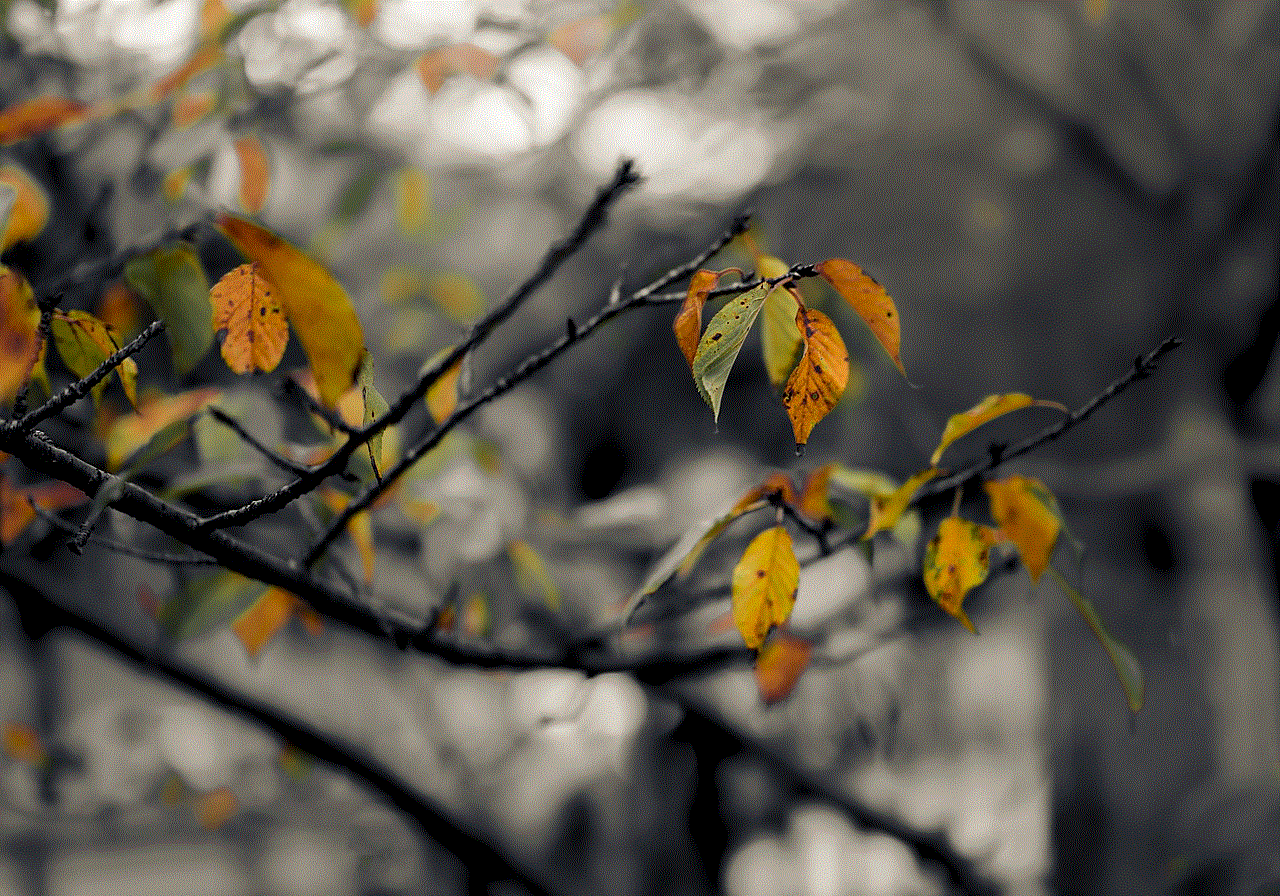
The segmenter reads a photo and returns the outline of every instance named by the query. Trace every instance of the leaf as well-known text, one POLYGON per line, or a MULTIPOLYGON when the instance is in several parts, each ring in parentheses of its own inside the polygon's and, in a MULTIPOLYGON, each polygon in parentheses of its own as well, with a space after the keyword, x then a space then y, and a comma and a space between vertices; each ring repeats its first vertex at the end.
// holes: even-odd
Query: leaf
POLYGON ((984 482, 984 487, 989 497, 991 514, 1003 535, 1015 544, 1033 582, 1037 582, 1047 566, 1061 528, 1061 521, 1056 509, 1056 502, 1044 484, 1033 478, 1015 475, 1003 479, 984 482))
MULTIPOLYGON (((361 510, 352 516, 345 527, 361 560, 363 577, 366 585, 371 585, 375 567, 375 549, 371 513, 367 510, 361 510)), ((326 505, 335 513, 341 512, 350 503, 351 497, 330 489, 322 489, 318 493, 326 505)))
MULTIPOLYGON (((64 364, 77 378, 84 378, 105 362, 106 358, 120 348, 110 328, 91 314, 80 310, 64 311, 59 309, 54 312, 51 322, 51 329, 55 345, 64 364)), ((129 402, 136 406, 136 386, 137 368, 133 358, 125 358, 115 369, 129 402)), ((96 403, 107 381, 103 380, 92 391, 96 403)))
POLYGON ((125 266, 125 278, 129 285, 141 295, 164 322, 171 347, 175 372, 181 377, 189 373, 207 353, 214 339, 214 328, 211 313, 211 291, 199 258, 190 244, 179 243, 131 259, 125 266))
POLYGON ((160 607, 157 622, 164 635, 175 640, 186 640, 198 637, 230 622, 255 603, 267 589, 265 585, 228 570, 222 569, 212 573, 194 576, 160 607))
POLYGON ((985 581, 989 568, 989 550, 999 539, 998 533, 989 527, 955 517, 949 517, 941 521, 938 532, 926 547, 923 571, 923 580, 927 591, 938 604, 976 634, 976 629, 962 608, 963 599, 971 589, 985 581))
POLYGON ((2 738, 5 754, 17 761, 36 767, 43 767, 48 762, 48 755, 37 732, 30 726, 22 723, 7 721, 2 725, 2 738))
POLYGON ((242 208, 251 213, 260 212, 265 204, 270 178, 270 164, 265 150, 261 142, 257 137, 250 135, 235 140, 233 145, 240 169, 240 181, 238 200, 242 208))
POLYGON ((766 279, 775 279, 786 276, 791 267, 784 261, 776 257, 757 253, 754 257, 757 276, 766 279))
POLYGON ((0 252, 18 243, 32 240, 42 232, 49 219, 49 201, 46 192, 24 169, 14 164, 0 164, 0 191, 6 186, 13 190, 13 204, 9 210, 7 221, 0 207, 0 252))
POLYGON ((823 521, 833 520, 833 511, 830 501, 830 487, 832 478, 838 464, 831 463, 818 468, 807 474, 796 503, 797 510, 812 520, 823 521))
POLYGON ((171 122, 174 129, 179 130, 188 128, 207 117, 216 108, 218 100, 218 94, 211 90, 192 94, 185 94, 177 99, 173 106, 171 114, 171 122))
MULTIPOLYGON (((124 281, 115 281, 103 291, 99 297, 94 310, 95 315, 123 339, 132 339, 141 331, 141 303, 139 294, 124 281)), ((206 302, 205 295, 200 295, 200 302, 203 306, 206 302)))
POLYGON ((398 170, 395 178, 396 220, 401 232, 407 236, 419 235, 427 228, 431 215, 431 204, 430 187, 426 174, 419 168, 412 166, 405 166, 398 170))
POLYGON ((37 515, 31 502, 46 510, 53 511, 81 504, 89 500, 85 494, 66 483, 54 482, 17 489, 13 488, 4 474, 0 472, 0 545, 8 545, 18 537, 35 519, 37 515))
POLYGON ((893 527, 906 509, 915 493, 921 486, 940 472, 938 468, 930 467, 915 474, 889 495, 875 495, 870 498, 870 511, 868 527, 862 538, 866 540, 878 532, 893 527))
POLYGON ((507 545, 507 556, 512 565, 517 588, 526 596, 540 599, 547 608, 557 612, 562 604, 562 595, 559 587, 549 573, 542 558, 529 543, 523 540, 514 540, 507 545))
POLYGON ((779 525, 763 531, 751 541, 732 573, 732 605, 734 621, 748 648, 759 648, 772 627, 784 624, 791 614, 798 586, 799 569, 790 537, 785 528, 779 525))
POLYGON ((1145 694, 1145 681, 1141 666, 1128 648, 1112 636, 1103 624, 1092 603, 1066 581, 1054 567, 1049 566, 1048 570, 1086 621, 1106 652, 1116 672, 1131 712, 1137 714, 1143 706, 1145 694))
POLYGON ((223 275, 209 292, 209 304, 212 309, 212 323, 221 344, 221 354, 231 372, 241 374, 273 371, 282 358, 288 341, 288 324, 278 297, 278 291, 258 262, 240 265, 223 275))
POLYGON ((210 45, 198 49, 180 66, 171 73, 156 81, 151 88, 152 101, 158 101, 187 85, 194 77, 224 61, 225 55, 221 47, 210 45))
POLYGON ((1032 396, 1022 393, 1008 393, 987 396, 968 410, 952 415, 948 420, 939 443, 930 460, 931 464, 937 464, 946 448, 963 436, 992 420, 1009 413, 1029 406, 1036 403, 1032 396))
POLYGON ((846 260, 837 258, 828 260, 814 267, 818 272, 853 309, 863 320, 902 374, 906 376, 900 357, 900 323, 895 304, 882 286, 855 264, 846 260))
POLYGON ((88 107, 81 103, 57 96, 43 96, 15 104, 0 112, 0 145, 10 144, 27 138, 63 124, 84 118, 88 112, 88 107))
POLYGON ((428 93, 432 95, 438 92, 447 78, 455 74, 467 73, 480 80, 488 80, 496 70, 499 59, 486 51, 472 44, 457 44, 422 53, 415 64, 417 72, 428 93))
POLYGON ((267 644, 298 610, 306 606, 292 593, 278 587, 271 587, 237 617, 232 624, 232 631, 242 644, 251 659, 256 659, 267 644))
POLYGON ((461 324, 468 324, 475 320, 484 310, 487 305, 487 300, 472 278, 460 274, 448 273, 438 273, 422 279, 421 288, 426 297, 449 318, 461 324))
POLYGON ((322 266, 276 235, 242 218, 223 214, 217 220, 218 228, 248 257, 259 264, 267 280, 274 285, 281 304, 308 358, 322 404, 332 408, 340 397, 354 382, 364 354, 363 332, 347 292, 322 266))
POLYGON ((12 400, 30 377, 37 360, 40 347, 38 333, 39 314, 30 285, 20 273, 0 264, 0 400, 12 400))
POLYGON ((717 420, 724 389, 730 372, 750 329, 761 309, 770 287, 761 285, 744 294, 732 298, 710 321, 698 344, 692 366, 693 375, 700 392, 713 411, 713 418, 717 420))
POLYGON ((821 312, 800 305, 796 314, 795 323, 802 336, 805 350, 783 389, 783 402, 793 426, 797 449, 803 448, 814 426, 827 415, 839 400, 847 384, 849 373, 848 355, 842 340, 832 321, 821 312))
POLYGON ((198 798, 195 807, 197 817, 201 826, 207 830, 214 831, 221 829, 230 818, 234 816, 239 806, 237 799, 230 787, 222 786, 198 798))
POLYGON ((343 0, 343 4, 354 21, 362 27, 368 28, 376 18, 380 0, 343 0))
POLYGON ((173 396, 155 395, 144 397, 135 412, 118 417, 112 423, 105 440, 108 471, 118 471, 127 458, 147 443, 155 435, 171 424, 188 420, 221 395, 221 390, 214 388, 203 388, 173 396))
POLYGON ((754 672, 761 699, 767 705, 772 705, 789 696, 802 674, 808 666, 812 656, 813 644, 786 631, 780 631, 762 647, 755 663, 754 672))
POLYGON ((800 305, 791 289, 773 289, 766 298, 761 321, 761 345, 764 364, 769 379, 776 390, 781 390, 797 364, 804 348, 804 343, 797 321, 800 305))
POLYGON ((692 371, 701 333, 701 324, 702 312, 710 292, 718 283, 722 273, 708 270, 699 270, 692 276, 687 295, 673 323, 673 329, 677 343, 685 357, 692 371))
MULTIPOLYGON (((387 402, 374 386, 374 363, 371 355, 366 351, 364 362, 361 366, 358 381, 360 387, 363 406, 362 426, 367 427, 378 418, 386 414, 390 408, 387 402)), ((381 478, 380 470, 383 456, 383 437, 385 430, 370 438, 366 445, 367 454, 375 476, 380 482, 381 478)))
MULTIPOLYGON (((458 402, 458 385, 461 369, 461 356, 429 387, 424 400, 433 419, 438 425, 454 413, 458 402)), ((453 347, 446 347, 430 358, 424 368, 432 365, 450 351, 453 347)))

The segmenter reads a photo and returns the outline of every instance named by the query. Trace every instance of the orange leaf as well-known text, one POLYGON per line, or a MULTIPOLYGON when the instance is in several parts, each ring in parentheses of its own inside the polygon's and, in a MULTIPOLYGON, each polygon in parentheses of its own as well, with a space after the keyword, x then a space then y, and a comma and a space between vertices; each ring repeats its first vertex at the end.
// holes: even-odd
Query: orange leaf
POLYGON ((169 95, 178 89, 183 87, 197 75, 223 61, 224 55, 222 48, 215 45, 200 47, 180 67, 154 83, 151 88, 152 101, 157 101, 169 95))
POLYGON ((873 495, 870 499, 870 511, 868 527, 863 539, 868 539, 878 532, 893 527, 906 509, 915 493, 924 483, 938 474, 941 470, 931 467, 915 474, 892 493, 887 495, 873 495))
POLYGON ((755 664, 754 671, 761 698, 766 705, 771 705, 785 698, 791 693, 802 674, 810 663, 813 647, 809 642, 788 632, 781 631, 761 649, 755 664))
POLYGON ((605 45, 612 30, 609 20, 603 16, 592 16, 580 20, 569 22, 554 29, 548 35, 547 40, 549 44, 559 50, 577 65, 581 67, 605 45))
POLYGON ((231 789, 224 786, 201 796, 196 803, 196 814, 202 827, 208 830, 219 830, 235 814, 238 808, 238 801, 231 789))
POLYGON ((34 766, 43 766, 47 761, 48 757, 37 732, 28 725, 7 720, 3 725, 3 732, 2 736, 5 753, 16 760, 34 766))
MULTIPOLYGON (((461 368, 461 358, 459 358, 428 389, 425 399, 429 412, 436 423, 441 423, 453 413, 458 404, 458 384, 461 368)), ((446 347, 437 357, 449 351, 446 347)))
POLYGON ((244 219, 230 215, 220 215, 217 221, 219 229, 251 260, 260 264, 266 277, 273 285, 292 327, 308 358, 322 404, 332 408, 343 393, 353 385, 364 356, 363 332, 349 297, 341 285, 319 264, 275 234, 244 219))
POLYGON ((853 309, 861 317, 902 374, 906 375, 900 357, 900 324, 895 305, 882 286, 854 263, 838 258, 828 260, 816 266, 818 272, 853 309))
POLYGON ((344 4, 354 21, 362 27, 368 28, 376 18, 379 6, 379 0, 344 0, 344 4))
POLYGON ((96 310, 98 318, 114 331, 126 338, 133 338, 140 330, 141 316, 138 297, 123 281, 116 281, 107 288, 99 298, 96 310))
POLYGON ((88 113, 88 107, 79 102, 56 96, 44 96, 21 102, 0 111, 0 145, 10 144, 43 132, 57 126, 83 118, 88 113))
POLYGON ((8 185, 13 188, 15 196, 7 224, 0 220, 0 224, 4 225, 0 240, 0 252, 18 243, 31 240, 43 230, 49 219, 49 203, 46 193, 34 179, 22 168, 13 164, 0 165, 0 185, 8 185))
POLYGON ((1002 534, 1016 545, 1033 582, 1038 581, 1047 566, 1061 527, 1061 520, 1056 509, 1056 502, 1046 486, 1035 478, 1013 475, 1001 480, 988 481, 983 484, 989 496, 991 514, 1002 534))
POLYGON ((1021 393, 1007 393, 987 396, 968 410, 952 415, 948 420, 939 444, 931 458, 931 463, 936 464, 947 447, 963 436, 992 420, 1009 413, 1036 404, 1042 404, 1066 410, 1063 406, 1050 402, 1038 402, 1029 395, 1021 393))
POLYGON ((806 476, 796 505, 800 512, 812 519, 821 521, 832 519, 832 509, 830 503, 830 483, 836 464, 827 464, 812 471, 806 476))
POLYGON ((171 115, 171 122, 174 128, 179 130, 187 128, 202 120, 214 110, 217 102, 217 94, 213 91, 203 91, 195 94, 185 94, 174 103, 171 115))
POLYGON ((498 58, 473 44, 458 44, 439 48, 422 54, 416 62, 416 69, 428 94, 435 95, 449 76, 460 73, 468 73, 481 80, 488 80, 497 69, 498 58))
POLYGON ((39 351, 38 326, 39 314, 30 285, 20 273, 0 264, 0 400, 11 400, 29 379, 39 351))
POLYGON ((776 526, 760 533, 750 543, 733 571, 732 584, 732 605, 734 620, 747 646, 754 649, 761 646, 771 628, 785 623, 791 614, 798 586, 799 568, 789 535, 784 527, 776 526))
POLYGON ((58 481, 23 489, 12 489, 7 477, 0 473, 0 545, 8 545, 36 518, 36 512, 31 505, 32 501, 46 510, 58 510, 88 501, 87 496, 70 485, 58 481))
POLYGON ((832 321, 822 312, 799 305, 795 320, 803 340, 804 349, 799 362, 788 379, 783 392, 783 402, 793 426, 797 449, 802 449, 815 425, 828 414, 838 401, 847 384, 849 373, 848 355, 842 340, 832 321))
POLYGON ((268 372, 275 369, 283 355, 288 341, 288 325, 277 297, 277 291, 258 262, 237 266, 223 276, 212 288, 209 295, 213 313, 213 325, 221 343, 221 353, 229 368, 235 373, 268 372))
POLYGON ((971 589, 982 583, 988 575, 990 547, 1000 539, 998 533, 989 527, 954 517, 948 517, 941 522, 938 532, 927 546, 924 559, 923 580, 928 593, 942 608, 955 617, 972 632, 976 633, 976 629, 962 608, 963 599, 971 589))
POLYGON ((191 391, 174 396, 156 395, 144 397, 135 412, 118 417, 112 423, 105 441, 108 469, 117 471, 124 460, 148 442, 156 433, 173 423, 190 418, 220 395, 222 390, 210 387, 191 391))
POLYGON ((693 362, 701 334, 702 312, 710 291, 715 288, 723 272, 699 270, 692 276, 686 298, 672 325, 677 343, 692 369, 693 362))
POLYGON ((251 659, 256 659, 265 646, 288 621, 299 602, 294 595, 278 587, 272 587, 234 620, 231 627, 233 632, 243 645, 251 659))
POLYGON ((240 166, 240 184, 238 197, 241 207, 250 212, 259 213, 265 204, 270 174, 269 160, 261 142, 257 137, 250 135, 236 140, 233 145, 240 166))

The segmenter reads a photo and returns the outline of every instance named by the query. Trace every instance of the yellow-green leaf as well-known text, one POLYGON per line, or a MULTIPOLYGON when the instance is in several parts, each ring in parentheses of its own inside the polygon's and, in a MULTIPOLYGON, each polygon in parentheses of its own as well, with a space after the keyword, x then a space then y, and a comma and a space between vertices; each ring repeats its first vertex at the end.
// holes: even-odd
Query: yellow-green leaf
POLYGON ((254 604, 267 589, 265 585, 228 570, 220 570, 209 574, 194 576, 172 597, 160 607, 157 620, 161 630, 167 636, 176 640, 184 640, 197 637, 229 623, 254 604))
POLYGON ((776 390, 780 390, 797 365, 804 345, 797 319, 799 304, 794 293, 788 288, 771 290, 765 301, 761 319, 761 347, 765 369, 770 381, 776 390))
POLYGON ((209 350, 214 338, 209 285, 199 259, 191 245, 180 243, 132 259, 125 265, 125 278, 131 288, 143 297, 163 321, 170 342, 175 371, 180 378, 190 372, 209 350))
POLYGON ((1006 414, 1033 405, 1051 407, 1067 413, 1067 408, 1056 402, 1037 400, 1024 393, 1006 393, 987 396, 968 410, 952 415, 948 420, 939 444, 931 458, 931 464, 937 464, 946 448, 962 437, 988 422, 1006 414))
MULTIPOLYGON (((120 347, 109 327, 89 313, 78 310, 66 311, 56 310, 50 322, 55 345, 65 365, 76 377, 83 378, 89 375, 120 347)), ((129 403, 136 405, 136 386, 137 368, 133 358, 127 358, 115 368, 129 403)), ((92 390, 95 401, 99 399, 107 381, 103 380, 92 390)))
POLYGON ((854 263, 838 258, 828 260, 814 267, 818 272, 853 309, 863 320, 902 374, 906 375, 900 356, 900 323, 895 304, 881 285, 854 263))
POLYGON ((221 343, 221 354, 229 369, 238 374, 273 371, 280 362, 288 342, 288 326, 276 288, 260 263, 255 261, 236 267, 223 276, 209 291, 209 303, 212 309, 212 322, 221 343))
POLYGON ((985 581, 989 570, 989 550, 999 539, 998 533, 986 526, 955 517, 948 517, 941 522, 938 532, 926 547, 923 570, 923 580, 928 593, 941 607, 960 621, 972 632, 977 632, 961 605, 970 590, 985 581))
POLYGON ((701 333, 701 316, 709 293, 717 284, 722 272, 706 270, 699 270, 692 276, 687 295, 673 323, 673 329, 677 342, 692 371, 701 333))
POLYGON ((154 395, 146 396, 140 401, 135 412, 118 417, 112 424, 105 441, 107 456, 107 469, 114 472, 120 469, 124 461, 145 445, 159 432, 171 424, 189 419, 220 395, 220 390, 213 388, 204 388, 173 396, 154 395))
POLYGON ((32 240, 43 230, 49 219, 49 202, 46 192, 25 170, 14 164, 0 164, 0 189, 11 188, 13 192, 12 204, 8 211, 7 221, 2 207, 0 207, 0 251, 5 250, 17 243, 32 240))
POLYGON ((1057 581, 1078 611, 1086 621, 1106 652, 1115 670, 1126 697, 1130 711, 1135 714, 1142 709, 1145 693, 1145 681, 1141 667, 1132 653, 1124 644, 1113 637, 1103 624, 1092 603, 1066 581, 1053 567, 1049 565, 1048 570, 1057 581))
MULTIPOLYGON (((388 412, 389 406, 384 397, 379 393, 374 384, 374 363, 371 355, 366 351, 364 362, 361 366, 358 381, 360 386, 363 406, 362 426, 367 427, 374 421, 388 412)), ((368 441, 366 449, 375 477, 381 479, 381 469, 384 432, 379 432, 368 441)))
POLYGON ((559 587, 550 574, 542 558, 530 544, 523 540, 516 540, 508 543, 507 554, 512 566, 517 587, 525 596, 539 598, 546 607, 552 610, 559 610, 562 603, 562 595, 559 587))
POLYGON ((1047 566, 1061 528, 1061 521, 1056 509, 1056 502, 1046 487, 1035 478, 1013 475, 1004 479, 984 482, 984 487, 989 497, 991 514, 1003 535, 1015 544, 1033 582, 1038 581, 1047 566))
POLYGON ((870 500, 870 511, 868 527, 863 536, 864 541, 878 532, 893 527, 906 509, 915 493, 921 486, 940 472, 938 468, 930 467, 915 474, 889 495, 871 495, 870 500))
POLYGON ((811 643, 788 632, 780 631, 762 647, 755 663, 754 672, 761 699, 768 706, 788 697, 811 660, 813 648, 811 643))
POLYGON ((832 321, 821 312, 800 305, 796 314, 795 323, 802 336, 805 350, 783 389, 783 403, 791 420, 798 450, 804 446, 814 426, 835 406, 847 385, 849 373, 848 355, 843 342, 832 321))
POLYGON ((799 569, 790 537, 783 526, 775 526, 760 533, 750 543, 732 573, 732 607, 734 621, 748 648, 760 648, 771 628, 784 624, 791 615, 798 585, 799 569))
POLYGON ((717 420, 724 389, 730 372, 751 327, 759 313, 770 288, 763 284, 743 294, 732 298, 710 321, 698 344, 692 364, 692 370, 695 382, 713 412, 713 418, 717 420))
POLYGON ((309 361, 321 402, 328 407, 335 407, 340 396, 354 384, 365 350, 362 328, 347 292, 322 266, 277 235, 245 219, 230 215, 220 215, 217 226, 248 258, 260 264, 266 277, 275 287, 281 303, 309 361))

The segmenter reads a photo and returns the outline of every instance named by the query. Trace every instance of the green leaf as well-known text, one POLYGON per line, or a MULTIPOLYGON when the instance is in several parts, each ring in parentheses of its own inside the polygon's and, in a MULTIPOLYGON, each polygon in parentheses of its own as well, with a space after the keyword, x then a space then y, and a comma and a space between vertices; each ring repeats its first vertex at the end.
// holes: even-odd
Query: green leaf
MULTIPOLYGON (((374 364, 372 356, 366 351, 358 376, 358 383, 360 387, 363 401, 363 426, 367 426, 375 420, 388 412, 389 406, 385 399, 374 386, 374 364)), ((382 458, 383 432, 379 432, 366 443, 366 449, 374 475, 380 482, 381 478, 380 465, 382 458)))
POLYGON ((129 285, 144 298, 165 324, 172 351, 174 368, 179 377, 184 376, 194 368, 209 350, 214 337, 209 299, 209 285, 202 266, 192 246, 186 243, 179 243, 131 259, 125 266, 125 278, 129 285))
POLYGON ((773 289, 765 300, 761 322, 761 346, 765 369, 775 390, 780 390, 796 366, 803 349, 802 337, 795 321, 798 310, 798 303, 789 289, 773 289))
POLYGON ((227 570, 220 570, 211 574, 194 577, 160 608, 157 620, 161 630, 166 636, 175 640, 184 640, 198 637, 231 622, 257 601, 266 590, 268 586, 227 570))
POLYGON ((748 292, 733 298, 711 319, 698 345, 693 364, 693 375, 701 393, 713 411, 713 416, 717 421, 723 393, 729 374, 747 336, 772 288, 764 283, 748 292))
POLYGON ((1088 624, 1106 652, 1117 674, 1121 686, 1125 693, 1130 711, 1136 714, 1142 709, 1145 693, 1145 684, 1143 672, 1137 660, 1126 646, 1111 635, 1102 622, 1092 603, 1070 584, 1052 565, 1046 569, 1055 579, 1088 624))
MULTIPOLYGON (((64 311, 56 310, 50 322, 55 345, 66 367, 78 378, 84 378, 90 374, 120 347, 109 327, 90 313, 78 310, 64 311)), ((136 388, 137 366, 132 358, 125 358, 115 369, 129 401, 136 406, 136 388)), ((99 400, 107 382, 104 378, 92 391, 95 402, 99 400)))

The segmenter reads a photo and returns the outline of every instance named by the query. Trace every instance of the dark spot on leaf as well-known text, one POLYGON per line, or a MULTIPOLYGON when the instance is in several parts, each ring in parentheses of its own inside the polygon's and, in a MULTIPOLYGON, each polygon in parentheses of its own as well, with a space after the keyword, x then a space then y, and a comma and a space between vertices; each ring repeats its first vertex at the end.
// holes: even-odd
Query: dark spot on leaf
POLYGON ((228 329, 224 327, 216 331, 215 336, 220 343, 225 340, 228 334, 228 329))
POLYGON ((756 569, 756 578, 764 578, 766 574, 765 570, 761 569, 756 569))
POLYGON ((717 332, 712 334, 710 338, 712 342, 719 340, 723 334, 717 332))

